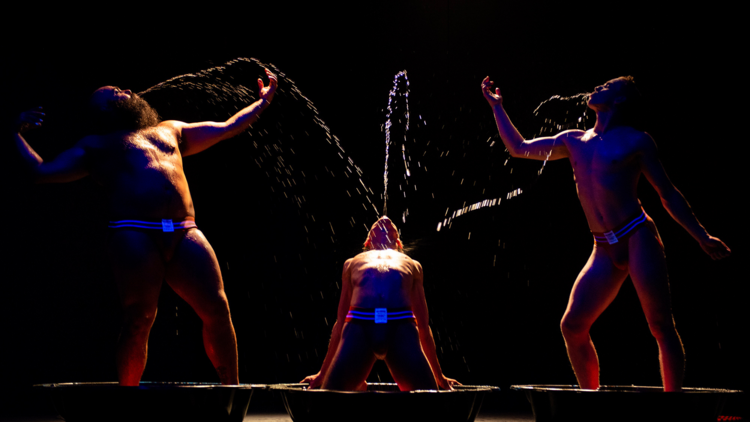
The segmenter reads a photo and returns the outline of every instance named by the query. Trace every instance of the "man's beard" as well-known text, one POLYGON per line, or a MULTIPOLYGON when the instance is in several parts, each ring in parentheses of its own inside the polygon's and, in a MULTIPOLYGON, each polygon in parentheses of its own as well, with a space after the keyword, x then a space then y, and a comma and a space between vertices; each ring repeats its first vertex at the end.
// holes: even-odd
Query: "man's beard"
POLYGON ((130 98, 126 100, 109 102, 106 109, 101 109, 93 110, 92 115, 92 127, 97 134, 105 134, 123 130, 130 131, 135 131, 157 125, 160 121, 159 115, 147 102, 133 93, 130 98))

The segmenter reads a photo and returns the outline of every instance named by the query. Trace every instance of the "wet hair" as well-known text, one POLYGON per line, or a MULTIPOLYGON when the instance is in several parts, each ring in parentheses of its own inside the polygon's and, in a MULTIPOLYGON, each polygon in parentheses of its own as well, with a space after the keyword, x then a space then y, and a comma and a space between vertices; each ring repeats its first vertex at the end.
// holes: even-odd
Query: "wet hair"
MULTIPOLYGON (((363 245, 362 250, 364 251, 368 251, 373 249, 371 243, 368 233, 368 236, 366 240, 363 245)), ((404 253, 404 250, 403 243, 400 239, 396 239, 396 244, 397 246, 396 250, 399 252, 404 253)))
MULTIPOLYGON (((370 233, 372 230, 378 223, 380 220, 379 218, 371 227, 371 228, 363 245, 362 250, 365 251, 373 250, 370 238, 370 233)), ((403 253, 404 251, 403 243, 400 238, 397 238, 396 241, 397 248, 395 249, 399 252, 403 253)), ((395 228, 395 224, 389 220, 389 221, 395 228)), ((396 229, 397 233, 399 231, 396 229)))
POLYGON ((92 101, 89 102, 87 111, 88 125, 91 133, 101 135, 117 131, 124 130, 133 131, 155 126, 160 122, 160 118, 158 114, 147 102, 137 95, 133 94, 129 99, 121 101, 109 101, 104 108, 92 101))
POLYGON ((616 107, 617 112, 614 117, 613 122, 609 125, 616 126, 629 126, 638 128, 641 124, 643 119, 643 114, 644 102, 643 97, 635 82, 634 76, 622 76, 617 79, 625 81, 620 90, 620 95, 625 96, 625 101, 618 103, 616 107))

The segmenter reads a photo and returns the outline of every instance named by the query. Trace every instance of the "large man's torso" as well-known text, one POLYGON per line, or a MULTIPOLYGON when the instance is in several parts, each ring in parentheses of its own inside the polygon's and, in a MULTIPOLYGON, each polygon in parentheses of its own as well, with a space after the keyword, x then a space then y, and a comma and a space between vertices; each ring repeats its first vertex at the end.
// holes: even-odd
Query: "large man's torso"
POLYGON ((352 295, 350 306, 369 308, 383 307, 392 308, 411 307, 411 297, 416 273, 421 271, 420 264, 402 253, 389 249, 387 250, 373 250, 364 252, 349 260, 348 268, 352 285, 352 295))
POLYGON ((170 218, 177 221, 194 215, 193 205, 184 171, 177 132, 171 125, 163 123, 157 126, 132 132, 122 131, 100 136, 92 136, 84 139, 80 145, 86 152, 88 170, 93 178, 105 187, 109 197, 110 207, 110 219, 135 219, 159 221, 165 218, 170 218))
POLYGON ((598 135, 593 130, 571 132, 565 140, 574 174, 578 196, 586 216, 591 231, 605 232, 621 224, 638 212, 641 206, 637 193, 637 184, 642 171, 641 158, 644 142, 652 141, 646 134, 627 127, 619 127, 598 135))

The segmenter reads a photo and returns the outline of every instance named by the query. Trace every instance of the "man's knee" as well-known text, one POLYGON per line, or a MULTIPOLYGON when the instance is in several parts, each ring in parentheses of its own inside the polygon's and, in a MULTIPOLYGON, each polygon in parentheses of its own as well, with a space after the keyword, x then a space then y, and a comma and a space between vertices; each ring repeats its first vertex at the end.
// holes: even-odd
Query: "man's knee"
POLYGON ((225 295, 218 295, 204 301, 201 305, 201 309, 196 309, 196 311, 204 322, 207 321, 219 321, 228 320, 230 316, 229 304, 225 295))
POLYGON ((588 336, 591 324, 586 321, 579 318, 572 317, 569 313, 563 316, 561 321, 560 326, 563 336, 567 339, 572 339, 581 336, 588 336))
POLYGON ((673 338, 678 336, 673 319, 671 318, 667 318, 650 321, 648 323, 650 331, 654 337, 658 340, 667 339, 673 338))
POLYGON ((123 310, 123 322, 122 326, 123 332, 135 334, 138 333, 149 332, 152 326, 156 316, 156 309, 147 309, 137 306, 132 306, 123 310))

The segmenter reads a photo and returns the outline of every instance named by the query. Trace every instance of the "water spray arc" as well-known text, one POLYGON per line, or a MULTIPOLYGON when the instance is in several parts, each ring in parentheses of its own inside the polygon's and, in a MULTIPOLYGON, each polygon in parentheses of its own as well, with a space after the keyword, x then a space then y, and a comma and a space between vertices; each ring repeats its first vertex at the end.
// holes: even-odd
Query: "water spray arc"
MULTIPOLYGON (((411 176, 406 155, 406 137, 409 130, 410 120, 408 97, 409 97, 409 82, 406 70, 398 72, 394 77, 393 87, 389 94, 385 127, 386 138, 385 141, 385 157, 384 172, 383 215, 387 215, 388 189, 388 165, 390 153, 391 137, 390 129, 392 126, 391 118, 393 114, 393 109, 398 89, 399 78, 403 78, 406 85, 406 92, 403 94, 405 98, 405 115, 406 121, 401 149, 405 172, 407 178, 411 176)), ((405 210, 402 217, 404 223, 409 210, 405 210)))

